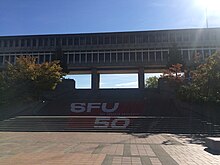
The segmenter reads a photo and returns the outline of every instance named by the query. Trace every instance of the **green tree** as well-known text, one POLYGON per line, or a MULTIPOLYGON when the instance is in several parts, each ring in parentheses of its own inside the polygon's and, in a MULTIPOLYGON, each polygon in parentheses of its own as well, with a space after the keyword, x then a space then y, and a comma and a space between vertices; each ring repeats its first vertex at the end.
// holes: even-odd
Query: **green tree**
POLYGON ((7 68, 1 76, 3 80, 8 86, 4 87, 4 85, 1 85, 2 87, 7 88, 7 90, 9 94, 8 95, 12 97, 18 97, 16 96, 23 97, 32 97, 36 98, 40 97, 43 91, 53 90, 56 86, 61 80, 64 75, 62 71, 62 69, 58 63, 59 63, 59 61, 47 62, 40 64, 36 64, 36 59, 32 57, 29 56, 25 57, 21 56, 23 57, 17 58, 15 66, 9 63, 7 68))
POLYGON ((158 79, 155 75, 154 77, 148 77, 150 78, 146 79, 146 83, 145 86, 148 88, 157 88, 158 86, 158 79))
POLYGON ((220 102, 220 53, 215 53, 206 60, 206 62, 200 65, 195 69, 197 70, 192 71, 192 82, 188 85, 182 86, 178 93, 179 93, 180 98, 192 101, 212 102, 220 102))

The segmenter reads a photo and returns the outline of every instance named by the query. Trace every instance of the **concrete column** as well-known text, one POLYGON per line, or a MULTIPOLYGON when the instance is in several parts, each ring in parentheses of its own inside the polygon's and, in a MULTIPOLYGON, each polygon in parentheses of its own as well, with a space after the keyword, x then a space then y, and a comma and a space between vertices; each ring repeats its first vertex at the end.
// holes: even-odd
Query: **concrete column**
POLYGON ((142 67, 143 68, 139 68, 138 75, 138 85, 139 89, 144 89, 145 88, 145 84, 144 73, 144 68, 142 67))
POLYGON ((99 88, 100 75, 97 73, 97 69, 92 69, 92 77, 91 81, 92 79, 91 85, 92 83, 92 89, 94 90, 98 90, 99 88))

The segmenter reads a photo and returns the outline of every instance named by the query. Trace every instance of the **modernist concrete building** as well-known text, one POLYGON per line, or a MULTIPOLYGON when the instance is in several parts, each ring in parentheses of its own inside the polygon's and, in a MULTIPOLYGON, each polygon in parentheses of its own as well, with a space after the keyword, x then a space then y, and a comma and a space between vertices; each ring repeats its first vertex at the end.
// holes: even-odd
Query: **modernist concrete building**
POLYGON ((76 34, 35 35, 17 36, 0 36, 0 66, 2 69, 7 61, 14 63, 16 62, 16 57, 23 55, 30 55, 36 57, 38 63, 40 63, 53 60, 56 53, 61 50, 65 60, 68 65, 68 69, 73 73, 87 73, 92 74, 92 88, 95 89, 99 88, 99 73, 138 73, 139 88, 144 88, 144 72, 158 72, 167 65, 169 50, 175 43, 182 54, 184 61, 189 64, 195 53, 199 53, 204 58, 205 58, 220 48, 220 28, 209 28, 205 29, 193 29, 171 30, 146 31, 130 32, 98 33, 76 34))

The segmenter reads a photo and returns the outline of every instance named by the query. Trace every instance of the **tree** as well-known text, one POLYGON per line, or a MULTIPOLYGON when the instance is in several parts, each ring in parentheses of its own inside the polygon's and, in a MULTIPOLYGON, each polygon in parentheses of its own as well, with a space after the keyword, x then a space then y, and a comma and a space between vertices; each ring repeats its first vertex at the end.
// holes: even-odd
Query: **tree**
POLYGON ((59 63, 59 61, 47 62, 40 64, 36 64, 36 59, 32 57, 29 56, 25 57, 21 56, 23 57, 17 58, 15 66, 9 63, 7 68, 4 72, 4 75, 2 72, 1 76, 4 82, 4 84, 7 84, 7 87, 4 87, 4 85, 0 85, 3 87, 8 89, 5 90, 10 91, 9 94, 12 98, 17 96, 22 97, 26 97, 39 98, 42 94, 43 91, 53 90, 56 86, 61 80, 64 75, 62 71, 62 69, 58 63, 59 63))
POLYGON ((172 44, 174 45, 170 48, 168 56, 168 62, 167 66, 168 68, 172 66, 173 65, 178 64, 178 63, 183 65, 184 63, 183 59, 182 58, 181 52, 178 48, 176 44, 172 44))
POLYGON ((212 102, 220 102, 220 53, 218 52, 209 57, 206 61, 206 62, 200 65, 195 69, 197 70, 192 71, 192 81, 190 84, 182 86, 178 93, 179 93, 180 98, 187 100, 193 101, 212 102))
POLYGON ((149 77, 146 81, 145 87, 146 86, 148 88, 157 88, 158 86, 158 79, 155 75, 154 77, 149 77))

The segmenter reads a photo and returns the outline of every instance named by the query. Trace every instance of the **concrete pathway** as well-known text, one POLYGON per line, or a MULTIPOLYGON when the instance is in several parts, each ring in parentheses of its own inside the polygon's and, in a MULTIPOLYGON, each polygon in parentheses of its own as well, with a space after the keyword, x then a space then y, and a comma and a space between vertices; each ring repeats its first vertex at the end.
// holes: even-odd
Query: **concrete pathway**
POLYGON ((47 165, 51 164, 56 165, 68 165, 72 164, 81 165, 146 165, 179 165, 177 164, 186 165, 220 165, 220 155, 208 152, 203 145, 202 139, 185 135, 155 134, 143 134, 109 133, 74 132, 0 132, 0 164, 3 165, 39 165, 37 164, 47 165))

